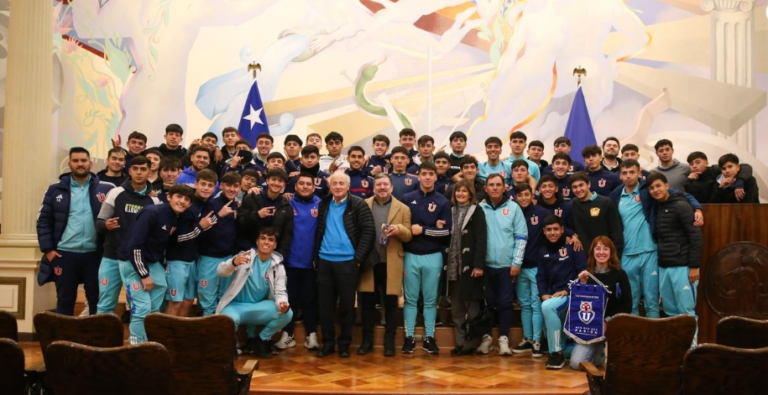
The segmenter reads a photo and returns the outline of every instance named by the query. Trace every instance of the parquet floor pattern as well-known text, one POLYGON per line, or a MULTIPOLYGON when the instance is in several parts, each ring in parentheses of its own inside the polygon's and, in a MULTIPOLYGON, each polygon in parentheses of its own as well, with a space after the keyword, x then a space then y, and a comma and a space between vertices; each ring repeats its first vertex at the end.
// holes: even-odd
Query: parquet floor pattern
POLYGON ((411 355, 398 354, 394 357, 382 357, 383 349, 379 347, 366 356, 358 356, 353 352, 352 358, 340 358, 335 355, 319 359, 299 345, 269 359, 260 361, 260 369, 254 373, 250 392, 256 394, 301 393, 310 394, 389 394, 404 393, 415 394, 438 393, 467 394, 581 394, 588 390, 585 374, 565 368, 558 371, 545 370, 546 358, 534 359, 529 355, 523 356, 501 357, 493 353, 486 356, 472 356, 452 357, 448 349, 442 349, 439 355, 428 355, 419 348, 411 355))

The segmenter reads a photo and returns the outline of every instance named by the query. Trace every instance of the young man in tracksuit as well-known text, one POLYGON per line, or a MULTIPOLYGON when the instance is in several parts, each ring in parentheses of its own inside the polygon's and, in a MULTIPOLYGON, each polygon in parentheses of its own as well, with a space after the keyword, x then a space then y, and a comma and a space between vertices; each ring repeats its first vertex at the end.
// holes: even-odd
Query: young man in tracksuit
POLYGON ((248 348, 252 349, 259 358, 271 358, 273 354, 271 337, 291 321, 294 312, 290 310, 286 288, 286 272, 282 263, 283 257, 274 251, 277 243, 276 230, 269 228, 262 228, 256 242, 257 247, 241 253, 219 264, 217 270, 219 277, 233 277, 216 308, 216 314, 223 314, 233 319, 236 329, 242 323, 250 326, 263 325, 264 327, 257 337, 250 339, 248 348))
POLYGON ((186 211, 194 198, 194 191, 191 187, 184 185, 175 185, 169 192, 169 202, 159 205, 152 205, 144 207, 137 215, 132 232, 126 241, 128 249, 131 254, 130 261, 120 261, 120 269, 121 279, 126 289, 126 296, 131 305, 131 322, 129 327, 130 335, 140 342, 147 341, 144 320, 148 314, 159 310, 163 302, 167 285, 164 258, 165 248, 171 238, 175 237, 178 217, 186 211))
POLYGON ((278 239, 277 252, 286 257, 290 251, 294 230, 294 220, 293 209, 289 201, 282 195, 288 178, 284 170, 280 169, 271 169, 266 174, 268 189, 258 194, 248 194, 244 197, 237 216, 239 234, 248 240, 252 240, 251 246, 255 243, 260 227, 272 227, 277 231, 278 239))
POLYGON ((440 352, 434 338, 437 300, 440 276, 443 266, 443 252, 449 240, 452 218, 450 201, 444 196, 433 189, 437 177, 436 166, 430 162, 419 164, 419 190, 404 194, 402 202, 410 208, 412 217, 411 222, 413 238, 409 243, 404 244, 404 291, 405 299, 404 314, 406 337, 402 349, 403 353, 412 353, 415 348, 414 333, 417 315, 417 305, 420 291, 423 296, 423 312, 426 336, 423 343, 423 349, 431 354, 440 352))
POLYGON ((166 314, 187 317, 197 294, 198 282, 197 266, 198 254, 198 241, 201 234, 208 231, 216 222, 212 212, 202 215, 203 210, 209 199, 213 196, 218 180, 216 173, 208 168, 197 172, 195 186, 195 196, 189 208, 179 218, 177 228, 176 237, 171 239, 166 249, 165 257, 167 266, 167 278, 168 292, 166 296, 168 303, 166 314))
MULTIPOLYGON (((486 268, 488 283, 486 287, 486 303, 488 307, 497 310, 499 318, 499 349, 500 355, 511 355, 508 337, 512 322, 512 306, 515 296, 515 279, 520 275, 528 237, 528 233, 523 213, 518 204, 508 199, 505 193, 505 185, 503 177, 498 174, 493 174, 488 177, 486 184, 487 201, 479 204, 485 213, 488 232, 488 242, 486 264, 486 268)), ((492 340, 490 334, 486 334, 477 350, 479 353, 486 354, 490 351, 492 340)))
POLYGON ((61 176, 60 181, 49 186, 45 194, 37 219, 37 237, 40 248, 44 255, 41 261, 41 273, 47 269, 48 277, 42 274, 37 278, 40 285, 50 281, 55 281, 57 297, 56 313, 73 316, 79 282, 84 284, 90 314, 95 314, 98 301, 98 270, 101 257, 100 243, 95 225, 95 220, 107 195, 114 185, 100 181, 96 175, 90 172, 92 164, 89 152, 81 147, 70 148, 68 164, 71 172, 61 176))
POLYGON ((501 141, 498 137, 489 137, 485 142, 485 149, 488 160, 485 162, 480 162, 477 178, 486 183, 487 178, 492 174, 498 174, 502 176, 506 185, 512 185, 512 178, 511 163, 501 160, 500 156, 501 154, 503 145, 501 141))
POLYGON ((603 196, 607 196, 615 189, 621 185, 618 175, 604 168, 603 163, 602 149, 596 145, 591 145, 586 147, 582 151, 582 155, 586 164, 586 171, 590 180, 591 190, 596 193, 603 196))
POLYGON ((553 178, 559 192, 565 202, 567 202, 574 198, 571 188, 570 177, 572 173, 568 170, 571 166, 572 161, 570 155, 563 153, 557 153, 553 156, 552 163, 549 167, 551 171, 543 173, 544 175, 548 175, 553 178))
MULTIPOLYGON (((184 168, 182 172, 177 179, 176 183, 187 185, 193 188, 197 180, 197 172, 207 169, 211 159, 211 154, 209 150, 202 146, 197 146, 192 149, 190 154, 191 166, 184 168)), ((216 185, 216 192, 218 192, 218 182, 216 185)), ((216 174, 215 170, 213 174, 216 174)))
POLYGON ((694 210, 683 195, 679 193, 669 194, 669 184, 665 175, 659 172, 653 172, 647 178, 650 194, 657 203, 652 209, 651 215, 655 221, 653 231, 658 247, 658 262, 660 269, 660 283, 659 288, 665 313, 670 316, 686 314, 696 317, 695 307, 696 303, 696 289, 699 278, 699 269, 703 247, 703 238, 701 228, 694 226, 694 210))
POLYGON ((387 135, 379 134, 373 137, 372 144, 373 154, 369 157, 367 165, 364 169, 364 171, 367 175, 372 177, 381 172, 387 173, 391 173, 391 167, 390 160, 387 154, 389 149, 390 141, 387 135))
POLYGON ((571 185, 575 198, 571 202, 574 224, 576 233, 586 249, 590 249, 593 239, 600 235, 608 236, 614 242, 618 256, 622 253, 624 245, 623 227, 616 203, 609 198, 591 191, 591 185, 588 175, 584 172, 576 172, 571 177, 571 185))
MULTIPOLYGON (((639 315, 639 301, 641 294, 645 300, 644 305, 647 318, 659 318, 659 273, 657 247, 652 234, 655 220, 650 214, 653 206, 657 205, 649 192, 648 185, 642 178, 642 171, 638 162, 632 159, 626 159, 620 166, 620 177, 624 185, 614 190, 610 195, 618 207, 624 228, 625 247, 621 257, 622 269, 626 272, 630 282, 632 291, 632 314, 639 315)), ((700 216, 703 208, 694 197, 688 194, 684 194, 688 202, 700 216)), ((671 195, 680 191, 670 190, 671 195)))
POLYGON ((550 356, 546 366, 550 369, 561 369, 565 363, 563 351, 566 339, 562 329, 568 301, 568 283, 578 278, 579 273, 586 269, 587 253, 583 250, 576 252, 571 244, 567 245, 563 220, 555 215, 549 215, 544 219, 543 232, 545 239, 539 253, 537 275, 538 292, 542 302, 541 306, 550 356))
POLYGON ((365 157, 365 152, 363 148, 359 146, 353 146, 349 148, 347 157, 350 167, 345 172, 350 178, 350 193, 364 199, 373 196, 373 178, 368 175, 364 169, 365 157))
MULTIPOLYGON (((321 198, 327 195, 329 191, 327 179, 330 177, 330 174, 320 170, 319 161, 319 149, 313 145, 307 145, 301 149, 301 159, 300 172, 302 173, 306 172, 313 176, 315 183, 315 195, 321 198)), ((285 188, 285 193, 294 193, 298 176, 294 176, 289 178, 285 188)))
POLYGON ((566 227, 572 230, 574 228, 571 210, 572 208, 571 204, 564 200, 559 191, 557 183, 555 179, 552 175, 545 175, 541 177, 538 187, 540 197, 537 201, 537 205, 546 209, 551 213, 563 219, 566 227))
POLYGON ((201 214, 202 218, 208 218, 214 224, 210 229, 202 233, 198 242, 198 258, 196 268, 197 280, 196 291, 204 316, 213 315, 220 295, 227 287, 220 285, 222 279, 216 274, 217 263, 230 258, 235 251, 235 243, 237 236, 237 220, 236 215, 238 204, 235 199, 240 189, 241 176, 235 172, 228 172, 220 179, 221 193, 217 196, 208 200, 201 214))
POLYGON ((99 295, 97 313, 113 313, 123 284, 120 276, 119 261, 129 261, 131 254, 126 245, 127 238, 131 234, 137 213, 145 206, 160 204, 160 200, 149 195, 150 186, 147 180, 150 163, 144 156, 135 156, 128 171, 131 178, 120 186, 111 190, 107 195, 96 220, 96 227, 99 232, 105 234, 104 253, 98 272, 99 284, 99 295))
POLYGON ((533 357, 538 358, 543 356, 540 343, 543 325, 543 318, 541 312, 541 301, 539 297, 536 277, 539 254, 544 240, 543 231, 543 223, 545 218, 551 214, 547 209, 533 204, 533 195, 531 187, 526 183, 516 187, 516 202, 521 207, 527 228, 528 237, 525 249, 525 253, 520 274, 517 278, 516 290, 519 303, 521 307, 521 317, 524 339, 511 351, 515 353, 524 353, 531 352, 533 357))
POLYGON ((419 190, 419 178, 415 175, 406 173, 406 170, 410 159, 408 150, 399 146, 394 148, 391 153, 391 158, 392 170, 391 174, 393 182, 393 196, 397 199, 404 202, 403 197, 407 194, 419 190))
MULTIPOLYGON (((309 350, 315 350, 319 348, 316 331, 318 318, 317 275, 313 260, 314 238, 317 228, 320 198, 315 195, 314 179, 310 173, 300 173, 295 185, 295 192, 290 202, 294 212, 294 234, 308 236, 300 242, 291 243, 291 248, 284 262, 287 275, 287 289, 289 301, 291 305, 302 310, 304 328, 307 335, 304 344, 305 348, 309 350)), ((295 347, 294 333, 295 317, 284 327, 284 335, 277 344, 278 348, 295 347)))

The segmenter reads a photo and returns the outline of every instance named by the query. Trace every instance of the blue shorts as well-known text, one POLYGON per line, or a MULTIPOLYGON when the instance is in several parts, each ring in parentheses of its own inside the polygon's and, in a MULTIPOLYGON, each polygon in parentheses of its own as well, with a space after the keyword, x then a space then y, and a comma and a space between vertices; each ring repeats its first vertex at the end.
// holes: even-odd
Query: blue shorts
POLYGON ((168 286, 166 296, 166 300, 176 302, 180 302, 184 300, 194 300, 196 296, 197 268, 195 262, 173 261, 168 261, 166 274, 168 286))

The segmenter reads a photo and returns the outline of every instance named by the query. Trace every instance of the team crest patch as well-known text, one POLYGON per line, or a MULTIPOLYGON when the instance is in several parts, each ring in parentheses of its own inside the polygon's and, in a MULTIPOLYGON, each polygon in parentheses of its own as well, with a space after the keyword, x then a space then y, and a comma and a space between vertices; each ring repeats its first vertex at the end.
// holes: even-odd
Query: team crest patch
POLYGON ((172 288, 171 290, 170 288, 170 293, 171 297, 175 297, 177 293, 177 290, 172 288))
POLYGON ((366 180, 361 180, 361 186, 364 188, 368 188, 369 186, 369 182, 366 180))
POLYGON ((107 286, 109 282, 109 279, 105 277, 106 278, 101 278, 101 283, 103 286, 107 286))
POLYGON ((297 210, 295 209, 292 211, 294 212, 294 216, 297 216, 298 214, 297 210))
POLYGON ((640 195, 639 194, 634 197, 634 201, 637 203, 640 203, 641 201, 640 195))
POLYGON ((507 178, 507 172, 505 171, 501 171, 499 174, 505 179, 507 178))
POLYGON ((600 179, 598 182, 599 187, 605 187, 607 182, 605 179, 600 179))
POLYGON ((55 275, 60 276, 62 274, 63 270, 63 268, 58 266, 54 268, 54 271, 55 275))
POLYGON ((600 213, 600 208, 595 207, 590 209, 590 215, 593 217, 598 217, 600 213))
POLYGON ((138 282, 134 282, 133 284, 132 282, 132 287, 135 291, 139 291, 141 288, 141 284, 138 282))
POLYGON ((428 207, 429 212, 433 212, 435 211, 437 207, 436 203, 433 202, 429 204, 428 207))
POLYGON ((208 281, 206 280, 202 280, 200 281, 200 285, 202 288, 206 288, 208 284, 208 281))
POLYGON ((320 186, 322 181, 320 178, 316 178, 315 180, 315 184, 316 186, 320 186))
POLYGON ((574 167, 572 164, 569 168, 569 172, 573 172, 574 171, 574 167))
POLYGON ((318 209, 311 209, 311 213, 312 217, 318 217, 319 214, 318 209))
POLYGON ((504 208, 502 209, 502 213, 504 216, 508 216, 510 212, 510 209, 508 208, 504 208))
POLYGON ((595 317, 595 314, 592 308, 592 301, 582 301, 580 305, 579 310, 578 316, 580 320, 585 324, 590 324, 595 317))
POLYGON ((560 256, 562 257, 566 257, 567 255, 567 249, 565 248, 561 248, 559 251, 560 256))
POLYGON ((535 215, 531 217, 531 224, 533 225, 537 225, 539 221, 538 218, 539 217, 535 215))
POLYGON ((96 194, 97 200, 101 203, 103 203, 104 202, 106 198, 106 194, 102 193, 98 193, 96 194))
POLYGON ((563 196, 565 197, 570 196, 570 188, 563 188, 563 196))
POLYGON ((412 185, 412 179, 408 178, 405 178, 404 183, 409 186, 412 185))
POLYGON ((563 211, 563 210, 558 208, 554 210, 554 214, 559 217, 562 217, 563 211))

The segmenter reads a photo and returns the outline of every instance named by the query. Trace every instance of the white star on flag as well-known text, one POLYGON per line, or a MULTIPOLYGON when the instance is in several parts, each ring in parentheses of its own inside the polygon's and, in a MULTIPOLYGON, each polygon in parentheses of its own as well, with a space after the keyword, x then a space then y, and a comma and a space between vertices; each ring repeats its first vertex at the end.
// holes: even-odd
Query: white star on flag
POLYGON ((260 108, 257 110, 252 107, 254 106, 250 106, 250 111, 249 115, 245 116, 244 119, 249 120, 251 124, 251 128, 252 130, 255 124, 255 123, 262 124, 264 123, 260 120, 260 116, 264 108, 260 108))

